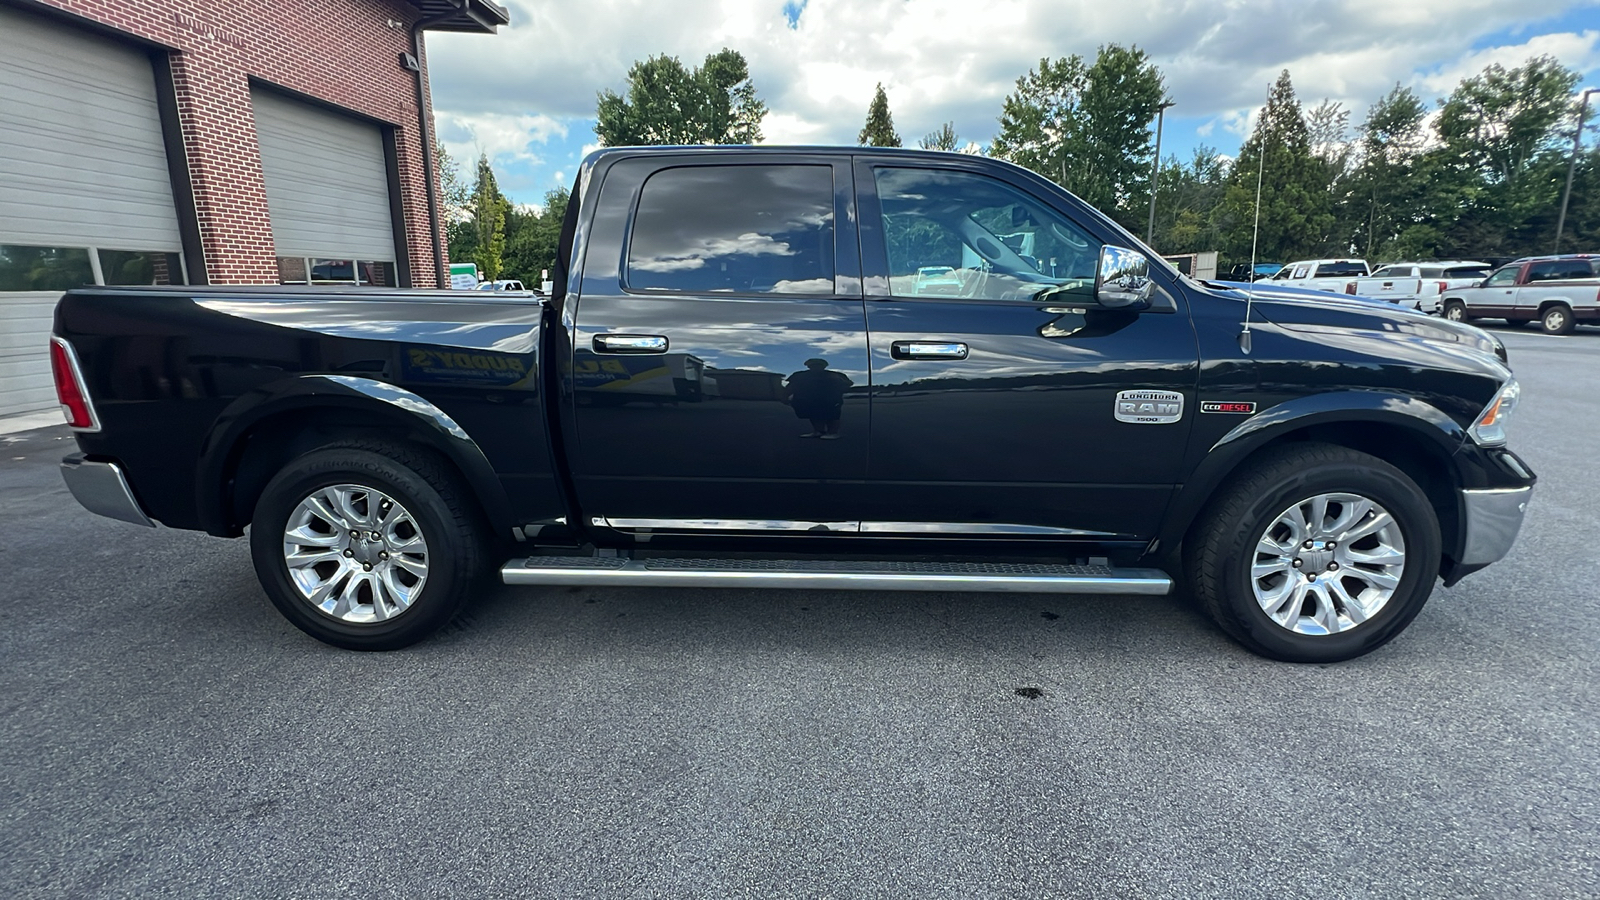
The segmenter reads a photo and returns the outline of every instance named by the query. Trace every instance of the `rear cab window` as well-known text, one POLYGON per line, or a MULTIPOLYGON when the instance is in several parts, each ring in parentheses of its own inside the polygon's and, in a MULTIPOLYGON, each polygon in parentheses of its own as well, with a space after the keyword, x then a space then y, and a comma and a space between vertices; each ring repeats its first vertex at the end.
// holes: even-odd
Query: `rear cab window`
POLYGON ((826 165, 786 164, 732 165, 683 165, 654 172, 643 184, 628 240, 623 283, 630 292, 652 293, 758 295, 766 294, 813 295, 834 293, 836 267, 833 169, 826 165))

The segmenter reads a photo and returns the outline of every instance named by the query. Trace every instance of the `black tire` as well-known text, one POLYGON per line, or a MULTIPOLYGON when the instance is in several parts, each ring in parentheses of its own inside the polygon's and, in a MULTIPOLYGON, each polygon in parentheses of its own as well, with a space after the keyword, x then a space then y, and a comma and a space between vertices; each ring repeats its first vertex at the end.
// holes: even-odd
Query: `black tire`
POLYGON ((1546 334, 1561 335, 1570 334, 1574 329, 1576 324, 1571 308, 1564 304, 1554 304, 1541 311, 1538 321, 1540 329, 1546 334))
POLYGON ((1451 321, 1464 322, 1471 322, 1473 317, 1467 314, 1465 304, 1458 300, 1449 300, 1444 303, 1441 312, 1442 317, 1451 321))
MULTIPOLYGON (((308 634, 328 644, 352 650, 375 651, 399 649, 421 641, 447 624, 461 609, 484 573, 484 536, 476 508, 452 471, 429 451, 405 445, 376 442, 353 442, 314 450, 291 461, 270 480, 257 503, 251 525, 250 544, 256 573, 270 600, 289 621, 308 634), (380 492, 404 509, 426 543, 426 576, 405 608, 380 622, 347 622, 315 607, 291 578, 285 555, 285 532, 300 503, 317 491, 338 485, 350 485, 380 492)), ((363 595, 376 610, 370 584, 363 595)))
POLYGON ((1375 457, 1336 445, 1306 443, 1270 450, 1252 462, 1209 504, 1184 543, 1184 568, 1194 595, 1217 625, 1253 652, 1282 661, 1327 663, 1350 659, 1377 649, 1400 633, 1419 613, 1432 590, 1440 564, 1441 538, 1437 518, 1427 497, 1405 473, 1375 457), (1403 537, 1405 562, 1390 600, 1369 618, 1347 629, 1327 634, 1301 634, 1273 620, 1257 600, 1251 578, 1257 543, 1279 516, 1297 504, 1325 493, 1350 493, 1372 500, 1389 512, 1403 537))

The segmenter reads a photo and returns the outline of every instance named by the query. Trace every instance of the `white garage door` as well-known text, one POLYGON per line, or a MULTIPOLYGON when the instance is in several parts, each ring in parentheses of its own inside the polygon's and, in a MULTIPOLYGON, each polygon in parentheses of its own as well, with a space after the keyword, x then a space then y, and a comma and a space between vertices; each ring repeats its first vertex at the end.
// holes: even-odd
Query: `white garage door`
POLYGON ((48 20, 0 7, 0 416, 55 407, 46 349, 54 302, 65 288, 85 283, 136 284, 181 281, 180 240, 157 107, 155 78, 146 53, 48 20))
POLYGON ((284 283, 326 283, 355 282, 393 285, 396 250, 383 134, 376 125, 258 88, 251 94, 280 278, 284 283))

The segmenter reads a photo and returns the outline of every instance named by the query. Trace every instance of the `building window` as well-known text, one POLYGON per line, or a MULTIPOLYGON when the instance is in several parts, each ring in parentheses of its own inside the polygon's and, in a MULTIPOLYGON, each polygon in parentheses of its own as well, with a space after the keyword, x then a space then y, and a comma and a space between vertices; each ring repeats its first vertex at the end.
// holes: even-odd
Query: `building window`
POLYGON ((389 287, 396 287, 395 264, 391 261, 354 260, 348 259, 291 257, 277 257, 280 284, 345 285, 355 285, 389 287))
POLYGON ((174 252, 133 251, 91 248, 0 245, 0 291, 63 291, 86 285, 166 285, 186 283, 181 254, 174 252))
POLYGON ((154 252, 97 249, 103 284, 109 285, 163 285, 184 284, 184 278, 178 254, 154 252))

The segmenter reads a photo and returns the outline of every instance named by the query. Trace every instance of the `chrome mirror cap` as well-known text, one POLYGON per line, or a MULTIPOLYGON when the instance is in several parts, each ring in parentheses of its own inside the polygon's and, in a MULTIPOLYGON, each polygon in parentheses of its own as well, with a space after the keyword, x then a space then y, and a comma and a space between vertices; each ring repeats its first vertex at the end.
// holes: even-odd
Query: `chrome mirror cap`
POLYGON ((1095 299, 1100 306, 1111 309, 1143 309, 1147 307, 1155 285, 1150 276, 1150 264, 1148 258, 1134 250, 1113 245, 1104 245, 1101 250, 1095 288, 1095 299))

